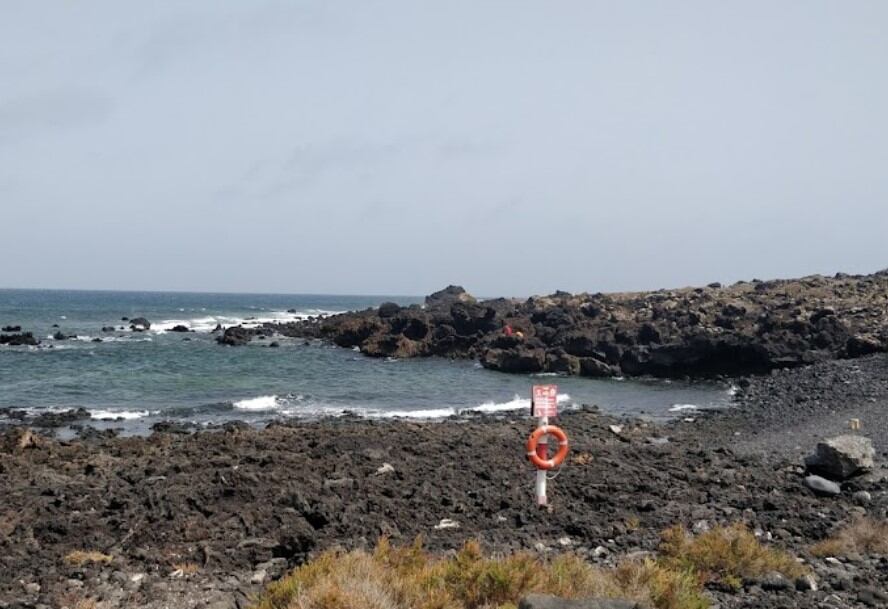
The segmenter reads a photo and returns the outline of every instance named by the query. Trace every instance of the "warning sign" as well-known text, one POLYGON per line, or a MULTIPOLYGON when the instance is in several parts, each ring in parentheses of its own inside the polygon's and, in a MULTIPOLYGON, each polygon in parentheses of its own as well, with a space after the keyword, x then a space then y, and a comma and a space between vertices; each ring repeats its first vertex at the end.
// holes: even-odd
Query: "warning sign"
POLYGON ((532 406, 531 415, 537 417, 553 417, 557 416, 557 385, 534 385, 532 389, 532 406))

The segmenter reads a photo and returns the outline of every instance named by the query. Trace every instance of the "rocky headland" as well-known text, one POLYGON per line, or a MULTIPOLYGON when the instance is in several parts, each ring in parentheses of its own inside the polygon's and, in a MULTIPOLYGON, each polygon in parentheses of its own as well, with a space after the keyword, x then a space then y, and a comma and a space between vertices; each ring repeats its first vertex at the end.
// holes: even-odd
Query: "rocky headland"
POLYGON ((621 376, 698 377, 760 373, 834 359, 851 358, 888 350, 888 270, 869 275, 808 276, 800 279, 740 282, 726 287, 716 283, 703 287, 631 293, 595 294, 571 294, 564 292, 521 300, 503 298, 479 301, 459 287, 451 286, 426 298, 425 305, 402 307, 389 301, 377 308, 288 324, 267 324, 258 328, 229 327, 218 339, 221 344, 247 344, 254 336, 278 333, 288 336, 322 339, 373 357, 403 358, 433 356, 477 359, 488 369, 520 373, 550 372, 593 377, 621 376))

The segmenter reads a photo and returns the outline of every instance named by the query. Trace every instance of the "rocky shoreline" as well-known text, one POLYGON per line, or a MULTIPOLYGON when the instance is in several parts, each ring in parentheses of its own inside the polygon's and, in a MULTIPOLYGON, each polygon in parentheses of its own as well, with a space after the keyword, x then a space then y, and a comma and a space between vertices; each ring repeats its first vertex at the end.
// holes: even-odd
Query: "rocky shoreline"
POLYGON ((426 298, 425 305, 402 307, 389 301, 374 309, 293 323, 266 324, 258 328, 230 327, 216 340, 223 345, 244 345, 257 336, 282 335, 326 340, 342 347, 357 349, 367 356, 404 358, 434 356, 477 359, 488 369, 520 373, 548 372, 595 377, 619 376, 706 377, 760 373, 835 359, 852 358, 888 350, 888 270, 869 275, 813 276, 789 280, 739 282, 728 287, 715 283, 704 287, 617 294, 571 294, 564 292, 525 300, 499 299, 479 301, 459 287, 451 286, 426 298))
POLYGON ((887 426, 881 425, 888 410, 888 356, 875 355, 856 360, 829 361, 806 368, 738 379, 737 409, 722 413, 698 413, 663 426, 636 419, 615 419, 589 407, 558 418, 573 442, 568 463, 551 486, 552 512, 541 511, 532 505, 532 471, 522 455, 523 442, 534 423, 522 415, 460 417, 436 423, 331 419, 314 422, 278 422, 261 431, 242 424, 194 434, 156 432, 149 437, 123 438, 101 431, 68 442, 16 425, 0 435, 0 608, 72 606, 86 598, 100 609, 119 607, 244 608, 265 583, 327 547, 371 547, 381 535, 406 544, 421 534, 432 551, 446 552, 475 537, 492 553, 526 548, 544 555, 571 550, 600 565, 657 550, 661 530, 678 523, 697 531, 720 524, 744 522, 766 543, 790 550, 815 570, 817 591, 748 580, 737 594, 714 587, 707 592, 720 607, 869 607, 888 584, 888 557, 866 556, 830 560, 812 555, 810 546, 857 516, 888 517, 887 426), (859 418, 875 446, 876 469, 841 481, 838 494, 829 497, 808 488, 802 457, 851 418, 859 418))

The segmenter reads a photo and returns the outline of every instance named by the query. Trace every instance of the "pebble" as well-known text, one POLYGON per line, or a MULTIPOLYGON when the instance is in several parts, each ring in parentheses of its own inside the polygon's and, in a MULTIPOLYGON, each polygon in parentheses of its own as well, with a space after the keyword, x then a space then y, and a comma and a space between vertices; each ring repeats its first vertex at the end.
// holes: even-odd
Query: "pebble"
POLYGON ((376 472, 377 475, 382 475, 395 472, 395 468, 391 464, 387 463, 383 463, 383 465, 378 468, 376 472))
POLYGON ((818 587, 817 582, 814 576, 810 574, 806 574, 799 577, 795 580, 795 584, 796 590, 801 591, 817 591, 818 587))
POLYGON ((33 582, 23 583, 23 588, 26 593, 35 595, 40 593, 42 587, 37 583, 33 582))
POLYGON ((792 585, 788 579, 780 573, 776 571, 768 572, 761 580, 760 583, 762 589, 772 591, 786 590, 792 587, 792 585))
POLYGON ((255 571, 252 576, 250 580, 252 584, 262 585, 266 580, 268 575, 265 569, 260 569, 255 571))
POLYGON ((805 486, 806 486, 817 494, 825 496, 835 496, 841 494, 841 488, 839 484, 828 480, 819 476, 813 475, 805 477, 804 482, 805 486))
POLYGON ((445 518, 440 521, 439 524, 434 526, 434 529, 440 530, 441 529, 451 529, 451 528, 455 529, 460 527, 460 525, 457 521, 450 519, 445 518))
POLYGON ((855 492, 852 496, 852 500, 859 505, 868 505, 873 500, 871 495, 868 491, 863 490, 855 492))

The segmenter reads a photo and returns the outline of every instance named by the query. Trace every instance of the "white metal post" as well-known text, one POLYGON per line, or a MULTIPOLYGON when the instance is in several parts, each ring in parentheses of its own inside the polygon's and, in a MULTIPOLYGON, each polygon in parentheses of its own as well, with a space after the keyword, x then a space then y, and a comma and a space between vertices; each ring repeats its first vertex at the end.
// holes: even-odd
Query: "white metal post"
MULTIPOLYGON (((536 485, 535 483, 537 502, 537 506, 547 506, 547 492, 546 490, 547 476, 546 470, 541 469, 537 469, 536 474, 536 485)), ((537 453, 544 459, 548 459, 548 447, 547 436, 543 435, 538 444, 537 453)), ((548 417, 539 417, 539 425, 543 426, 548 425, 548 417)))

